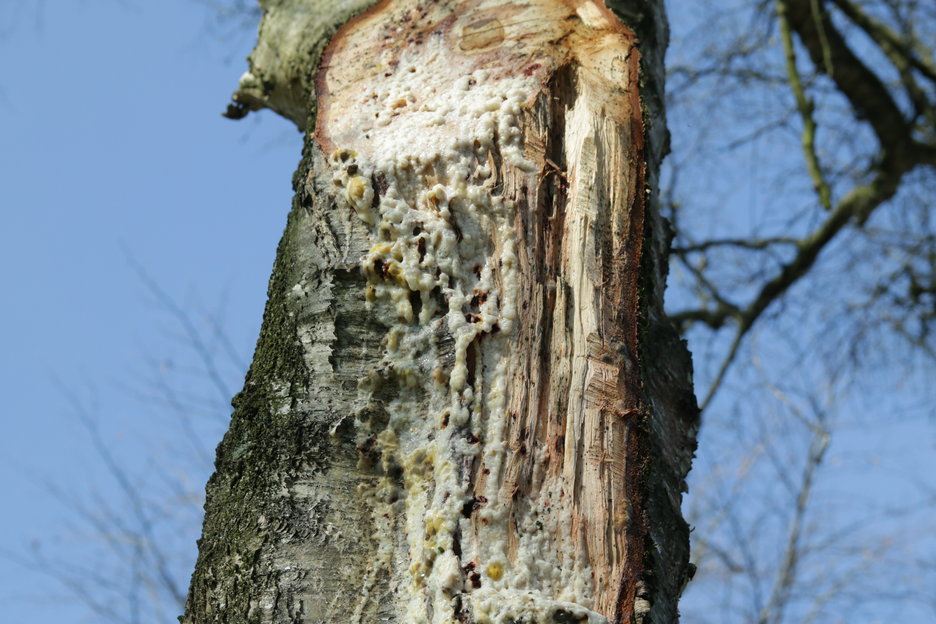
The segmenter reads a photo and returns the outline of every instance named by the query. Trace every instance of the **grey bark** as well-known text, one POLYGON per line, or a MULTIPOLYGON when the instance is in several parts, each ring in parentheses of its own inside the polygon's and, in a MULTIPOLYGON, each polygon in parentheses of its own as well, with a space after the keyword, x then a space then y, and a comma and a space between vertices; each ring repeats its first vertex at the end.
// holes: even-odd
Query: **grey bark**
MULTIPOLYGON (((365 228, 352 225, 321 182, 321 171, 328 167, 314 136, 307 132, 303 158, 293 180, 296 194, 272 273, 262 329, 244 388, 235 398, 231 426, 217 450, 216 471, 208 484, 204 526, 183 623, 243 622, 272 623, 350 622, 405 622, 396 599, 403 570, 380 567, 373 504, 369 499, 371 483, 387 476, 387 467, 373 460, 362 429, 386 427, 388 405, 402 393, 399 384, 367 384, 381 373, 382 345, 391 323, 368 307, 362 294, 369 283, 360 266, 373 244, 365 228)), ((611 7, 640 39, 646 198, 636 198, 646 213, 635 236, 644 241, 636 292, 625 315, 637 338, 637 353, 621 355, 636 398, 628 425, 634 433, 627 472, 638 477, 629 491, 626 562, 619 562, 628 578, 601 581, 615 584, 618 608, 602 614, 616 622, 676 622, 677 601, 688 572, 688 529, 678 508, 695 444, 697 411, 691 388, 691 366, 685 346, 664 318, 662 303, 669 237, 652 193, 667 141, 662 102, 663 78, 662 60, 667 34, 661 2, 614 2, 611 7)), ((303 129, 315 128, 318 95, 313 81, 328 39, 353 15, 370 6, 370 0, 261 0, 264 12, 257 45, 234 99, 240 112, 266 107, 281 113, 303 129)), ((552 617, 561 622, 564 611, 555 610, 552 617)), ((544 113, 544 128, 549 132, 549 115, 544 113)))

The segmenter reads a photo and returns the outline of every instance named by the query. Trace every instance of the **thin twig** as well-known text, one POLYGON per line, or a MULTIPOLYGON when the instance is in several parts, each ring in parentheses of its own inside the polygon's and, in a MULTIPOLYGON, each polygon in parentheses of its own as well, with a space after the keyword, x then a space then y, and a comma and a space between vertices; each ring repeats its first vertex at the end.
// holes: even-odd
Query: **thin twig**
POLYGON ((787 4, 782 0, 777 0, 777 10, 789 84, 794 96, 803 126, 801 138, 802 148, 808 171, 822 208, 828 212, 832 210, 831 195, 831 190, 823 174, 816 150, 815 141, 817 127, 815 122, 814 111, 815 106, 813 100, 807 96, 796 65, 796 59, 792 33, 787 14, 787 4))

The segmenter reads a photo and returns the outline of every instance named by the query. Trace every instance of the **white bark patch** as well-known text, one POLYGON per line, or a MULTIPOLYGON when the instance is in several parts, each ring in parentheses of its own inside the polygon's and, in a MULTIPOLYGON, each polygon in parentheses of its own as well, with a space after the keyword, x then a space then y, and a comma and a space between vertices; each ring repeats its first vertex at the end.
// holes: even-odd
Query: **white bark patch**
MULTIPOLYGON (((329 184, 339 205, 349 207, 371 232, 372 247, 359 263, 368 280, 364 295, 375 313, 392 325, 386 335, 381 384, 394 379, 401 393, 387 408, 390 418, 385 430, 374 433, 385 472, 402 471, 403 493, 389 476, 378 483, 374 518, 384 566, 405 560, 408 580, 401 589, 407 603, 404 622, 441 624, 455 621, 456 597, 461 595, 476 622, 607 621, 584 606, 590 604, 592 589, 588 563, 573 567, 551 559, 538 512, 518 520, 532 530, 513 558, 508 558, 508 515, 500 498, 504 440, 509 335, 517 318, 518 262, 514 247, 515 205, 501 195, 496 178, 498 161, 526 172, 534 167, 524 156, 520 123, 524 103, 540 89, 536 76, 493 79, 483 70, 435 82, 427 79, 444 68, 426 66, 427 55, 402 55, 394 71, 395 81, 384 81, 344 123, 369 135, 369 152, 338 148, 330 156, 329 184), (467 465, 484 465, 486 495, 475 498, 467 465), (406 553, 398 553, 398 529, 391 519, 402 504, 406 553), (473 527, 463 510, 480 504, 481 523, 473 527), (450 363, 440 354, 440 339, 452 341, 450 363), (566 571, 541 578, 543 570, 566 571), (474 540, 460 539, 475 532, 474 540)), ((363 384, 366 392, 373 392, 372 382, 363 384)))

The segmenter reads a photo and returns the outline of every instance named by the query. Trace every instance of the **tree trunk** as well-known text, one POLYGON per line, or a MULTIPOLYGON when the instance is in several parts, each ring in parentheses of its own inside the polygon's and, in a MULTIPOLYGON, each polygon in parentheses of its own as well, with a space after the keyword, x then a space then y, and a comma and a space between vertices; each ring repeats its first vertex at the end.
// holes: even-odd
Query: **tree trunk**
POLYGON ((697 429, 688 355, 661 314, 667 240, 651 192, 666 137, 660 101, 665 26, 659 5, 636 2, 613 7, 636 28, 640 39, 600 2, 540 0, 519 4, 496 0, 385 0, 364 11, 367 1, 270 0, 232 114, 269 106, 309 130, 295 185, 297 194, 277 256, 257 351, 208 486, 205 523, 184 622, 380 622, 421 623, 672 622, 687 569, 688 531, 678 509, 697 429))

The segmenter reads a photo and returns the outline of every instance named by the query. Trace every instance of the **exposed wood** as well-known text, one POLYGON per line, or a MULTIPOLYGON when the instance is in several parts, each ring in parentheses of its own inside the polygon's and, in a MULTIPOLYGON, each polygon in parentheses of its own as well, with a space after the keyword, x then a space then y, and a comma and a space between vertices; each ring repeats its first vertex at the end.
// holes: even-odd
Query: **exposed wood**
MULTIPOLYGON (((478 273, 461 284, 444 283, 437 313, 414 321, 407 316, 388 330, 401 340, 456 332, 460 322, 447 317, 481 312, 456 297, 471 292, 499 302, 489 321, 456 345, 455 362, 468 359, 469 384, 438 384, 431 373, 438 369, 448 379, 452 368, 441 351, 398 383, 416 386, 423 399, 389 408, 417 414, 393 413, 385 430, 374 432, 385 465, 403 467, 404 497, 425 499, 405 506, 399 528, 378 539, 392 540, 397 562, 410 560, 410 574, 399 580, 399 592, 422 606, 410 606, 410 617, 443 623, 469 614, 481 622, 500 612, 500 620, 552 615, 566 602, 619 621, 632 615, 643 562, 629 551, 642 552, 646 528, 642 526, 636 434, 641 406, 637 353, 637 295, 644 230, 643 128, 638 85, 639 63, 633 35, 601 5, 593 2, 462 2, 455 15, 439 3, 383 2, 343 27, 326 51, 318 78, 319 110, 316 138, 325 153, 354 154, 355 170, 368 168, 378 213, 384 180, 411 211, 426 209, 432 189, 441 183, 451 201, 463 175, 471 188, 503 201, 508 230, 496 218, 472 212, 489 206, 485 202, 453 212, 443 229, 474 218, 486 243, 481 255, 452 246, 445 251, 456 262, 474 262, 478 273), (458 118, 481 124, 476 112, 457 107, 481 87, 491 89, 491 99, 521 89, 522 111, 511 126, 522 138, 514 145, 496 134, 489 146, 474 138, 472 169, 459 169, 460 143, 471 131, 458 118), (431 472, 462 470, 453 484, 408 479, 416 453, 432 457, 431 472), (436 411, 449 405, 470 405, 455 434, 435 425, 436 411), (459 573, 435 573, 440 556, 455 552, 459 573), (493 289, 483 288, 482 271, 493 271, 493 289), (512 161, 501 153, 509 147, 523 152, 512 161), (440 535, 433 521, 449 525, 443 540, 440 535)), ((416 247, 419 237, 382 236, 380 213, 369 217, 373 246, 416 247)), ((388 347, 386 361, 413 356, 388 347)), ((431 271, 439 262, 421 260, 415 270, 431 271)), ((426 288, 403 289, 425 299, 426 288)), ((383 256, 361 263, 393 262, 383 256)))

